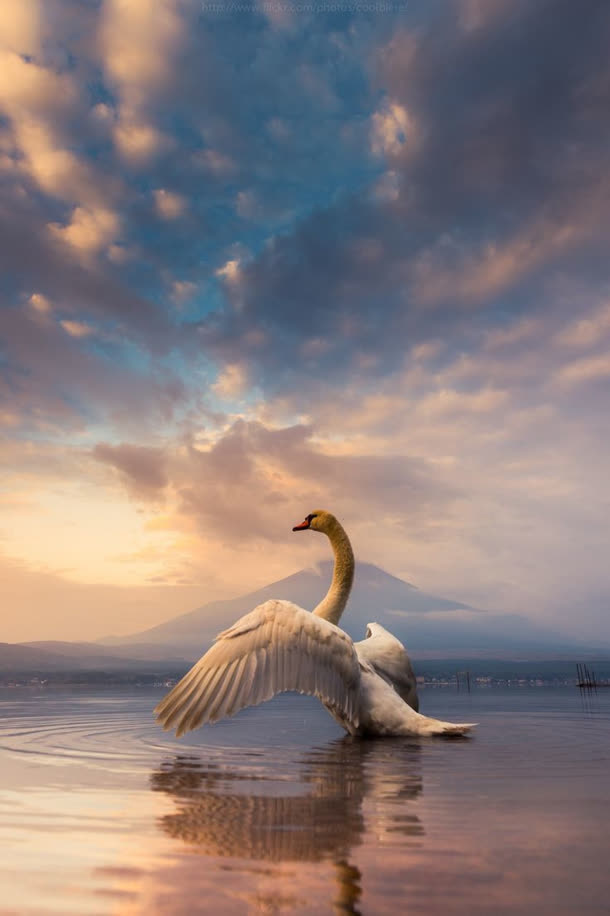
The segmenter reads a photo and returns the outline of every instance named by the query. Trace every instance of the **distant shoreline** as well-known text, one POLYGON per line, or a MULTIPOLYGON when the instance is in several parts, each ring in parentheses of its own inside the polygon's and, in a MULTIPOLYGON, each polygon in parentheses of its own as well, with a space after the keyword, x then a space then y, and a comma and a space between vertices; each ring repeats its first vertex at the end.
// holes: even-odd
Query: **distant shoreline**
MULTIPOLYGON (((109 689, 126 688, 141 689, 146 688, 171 689, 180 679, 175 677, 165 679, 147 678, 139 676, 119 678, 114 676, 83 678, 82 673, 77 677, 67 677, 30 678, 23 676, 8 678, 0 678, 0 689, 22 689, 39 690, 68 688, 73 689, 109 689)), ((485 678, 475 678, 471 681, 470 690, 511 689, 537 688, 541 689, 563 687, 572 689, 581 687, 576 678, 500 678, 489 677, 485 678)), ((458 692, 470 692, 463 681, 458 687, 457 679, 431 678, 418 678, 418 689, 429 689, 450 688, 458 692)), ((601 683, 596 687, 610 687, 610 683, 601 683)))

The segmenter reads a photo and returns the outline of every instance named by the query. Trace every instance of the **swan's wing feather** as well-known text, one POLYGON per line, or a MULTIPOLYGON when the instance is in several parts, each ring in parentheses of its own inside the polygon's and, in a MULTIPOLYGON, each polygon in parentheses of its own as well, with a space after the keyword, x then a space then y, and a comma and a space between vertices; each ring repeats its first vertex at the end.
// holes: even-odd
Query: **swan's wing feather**
POLYGON ((416 680, 408 653, 400 641, 379 624, 370 622, 367 626, 367 630, 371 635, 367 638, 354 644, 355 649, 359 659, 370 664, 379 676, 388 682, 411 708, 418 712, 419 705, 416 680))
POLYGON ((259 704, 281 692, 294 691, 316 696, 353 726, 358 727, 359 664, 352 640, 341 629, 287 601, 267 601, 242 618, 233 626, 221 633, 208 651, 156 707, 156 716, 165 729, 176 728, 178 736, 202 724, 230 716, 245 707, 259 704))

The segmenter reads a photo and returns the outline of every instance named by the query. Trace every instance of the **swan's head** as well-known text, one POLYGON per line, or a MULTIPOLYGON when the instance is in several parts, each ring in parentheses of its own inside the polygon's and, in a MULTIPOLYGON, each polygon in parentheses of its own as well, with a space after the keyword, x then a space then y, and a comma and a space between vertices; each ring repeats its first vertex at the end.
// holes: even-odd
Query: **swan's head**
POLYGON ((338 523, 334 515, 324 510, 316 510, 306 516, 302 523, 293 527, 292 531, 298 531, 311 529, 312 530, 324 533, 328 535, 338 523))

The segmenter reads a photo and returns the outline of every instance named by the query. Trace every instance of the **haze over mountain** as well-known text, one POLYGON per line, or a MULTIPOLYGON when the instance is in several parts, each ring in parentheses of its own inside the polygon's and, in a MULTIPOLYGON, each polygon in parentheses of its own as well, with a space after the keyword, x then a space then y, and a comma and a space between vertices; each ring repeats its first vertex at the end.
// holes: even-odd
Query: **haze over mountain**
MULTIPOLYGON (((579 644, 516 614, 495 614, 473 608, 460 602, 429 594, 371 564, 360 562, 357 567, 354 585, 341 625, 355 640, 364 638, 367 624, 372 621, 382 623, 407 645, 410 651, 438 655, 469 652, 491 654, 528 651, 534 653, 569 651, 579 644)), ((326 561, 313 568, 305 569, 253 592, 231 599, 212 602, 148 630, 125 637, 109 637, 99 642, 107 646, 146 645, 151 649, 157 647, 157 655, 167 652, 195 659, 211 642, 217 633, 262 602, 271 598, 284 598, 312 610, 326 593, 332 574, 332 562, 326 561)))
MULTIPOLYGON (((551 630, 540 627, 519 614, 497 614, 474 608, 460 602, 426 593, 374 565, 360 562, 357 567, 354 585, 341 625, 356 640, 364 638, 367 622, 380 622, 403 641, 415 659, 435 658, 488 659, 529 659, 589 657, 606 657, 610 651, 610 646, 590 646, 559 635, 551 630)), ((312 610, 326 592, 332 575, 332 562, 326 561, 313 568, 305 569, 250 593, 230 599, 211 602, 150 629, 124 637, 109 637, 95 642, 37 641, 16 644, 0 643, 0 674, 10 675, 22 672, 51 675, 63 672, 106 672, 111 675, 181 673, 206 650, 218 632, 268 598, 284 598, 312 610)))
POLYGON ((79 672, 102 671, 114 673, 146 673, 156 670, 167 673, 183 671, 188 662, 184 656, 177 656, 170 650, 165 652, 161 647, 147 645, 106 647, 95 643, 54 641, 53 640, 18 644, 0 643, 0 676, 26 672, 39 675, 63 672, 79 672))

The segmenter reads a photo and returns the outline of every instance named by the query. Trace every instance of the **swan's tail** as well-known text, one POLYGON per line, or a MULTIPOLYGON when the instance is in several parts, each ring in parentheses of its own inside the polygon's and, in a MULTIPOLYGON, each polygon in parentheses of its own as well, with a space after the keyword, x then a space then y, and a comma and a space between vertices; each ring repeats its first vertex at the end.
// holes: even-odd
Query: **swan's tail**
POLYGON ((421 716, 418 725, 418 733, 424 736, 430 736, 441 735, 450 737, 463 736, 476 726, 479 723, 451 723, 424 716, 421 716))

